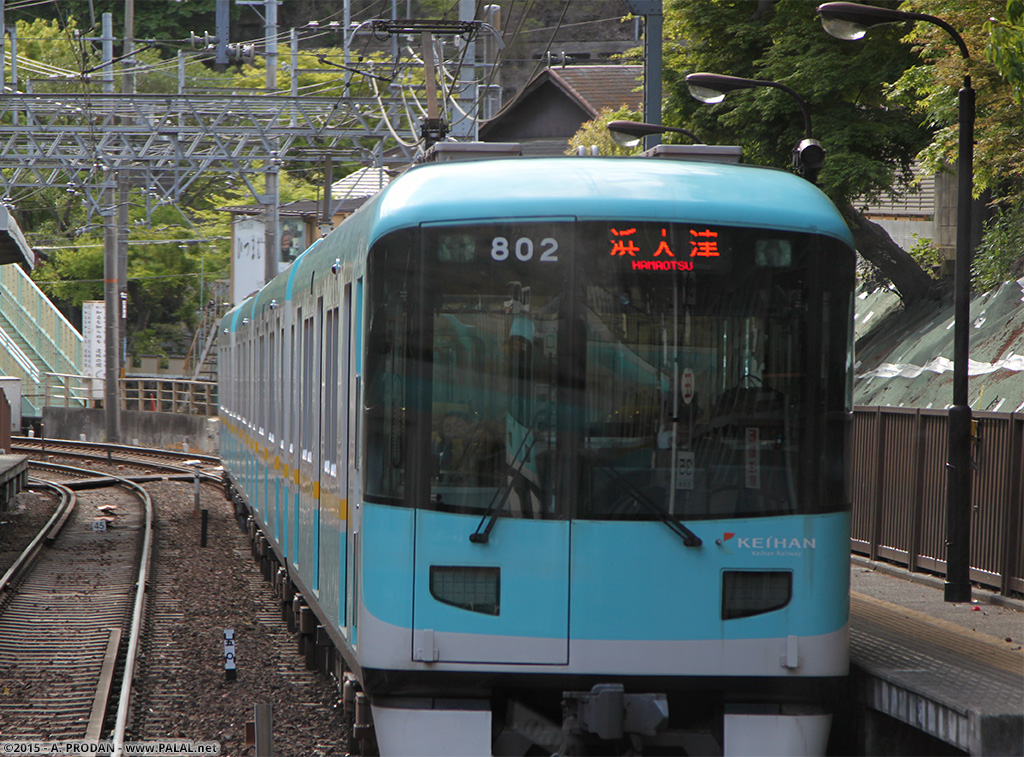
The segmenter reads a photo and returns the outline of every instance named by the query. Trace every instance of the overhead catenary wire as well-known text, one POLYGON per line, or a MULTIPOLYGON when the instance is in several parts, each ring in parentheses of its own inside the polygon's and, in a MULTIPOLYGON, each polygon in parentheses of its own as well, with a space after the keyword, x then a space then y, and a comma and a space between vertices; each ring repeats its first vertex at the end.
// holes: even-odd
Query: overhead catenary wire
MULTIPOLYGON (((416 113, 423 113, 422 86, 405 73, 416 56, 407 57, 403 54, 391 61, 392 70, 402 73, 387 92, 379 86, 367 87, 368 99, 376 106, 360 113, 345 104, 342 77, 321 76, 321 81, 306 80, 293 89, 299 97, 324 96, 338 101, 329 121, 337 124, 338 112, 348 112, 349 119, 355 127, 364 116, 375 119, 376 128, 394 137, 403 148, 415 147, 419 140, 410 142, 406 126, 415 136, 416 113)), ((536 31, 524 28, 538 6, 535 0, 511 0, 506 25, 513 28, 501 34, 507 44, 495 51, 493 65, 472 67, 474 74, 464 78, 462 69, 468 53, 468 47, 441 45, 447 57, 439 56, 439 81, 451 119, 456 123, 469 119, 478 121, 477 108, 490 94, 489 88, 504 63, 521 60, 510 49, 519 35, 536 31), (478 86, 474 98, 452 99, 461 84, 478 86)), ((68 94, 69 106, 75 105, 88 123, 88 142, 96 146, 96 134, 110 118, 111 101, 103 97, 90 82, 78 95, 68 94)), ((198 62, 213 51, 200 50, 184 59, 194 64, 187 78, 191 86, 213 85, 229 97, 236 93, 254 97, 279 97, 282 93, 262 89, 245 92, 229 87, 216 87, 225 77, 204 76, 198 62)), ((171 80, 173 68, 180 71, 181 59, 153 59, 152 54, 146 62, 138 61, 132 74, 156 77, 147 88, 151 91, 165 91, 160 79, 171 80)), ((321 24, 340 15, 339 11, 313 25, 296 28, 301 54, 309 53, 301 46, 325 42, 331 34, 345 32, 342 27, 325 28, 321 24)), ((69 40, 78 50, 83 71, 94 65, 97 40, 79 33, 71 35, 75 27, 64 25, 69 40)), ((68 190, 99 180, 98 171, 110 169, 101 165, 104 156, 97 155, 92 165, 68 180, 68 190)), ((565 25, 569 5, 562 3, 557 24, 543 27, 551 42, 565 25)), ((363 17, 377 16, 389 3, 379 3, 356 15, 355 24, 363 17)), ((388 64, 375 61, 356 63, 368 71, 377 71, 388 64)), ((311 71, 301 62, 292 73, 293 78, 311 71)), ((459 3, 451 2, 443 12, 444 16, 456 13, 459 3)), ((122 66, 111 66, 115 77, 122 78, 127 74, 122 66)), ((276 36, 283 41, 289 33, 282 30, 276 36)), ((174 40, 158 40, 159 44, 172 44, 174 40)), ((65 70, 58 73, 73 77, 73 72, 65 70)), ((102 181, 109 182, 111 177, 105 174, 102 181)), ((478 10, 484 0, 478 0, 478 10)), ((287 71, 288 62, 281 67, 287 71)), ((99 207, 93 199, 93 208, 99 207)))

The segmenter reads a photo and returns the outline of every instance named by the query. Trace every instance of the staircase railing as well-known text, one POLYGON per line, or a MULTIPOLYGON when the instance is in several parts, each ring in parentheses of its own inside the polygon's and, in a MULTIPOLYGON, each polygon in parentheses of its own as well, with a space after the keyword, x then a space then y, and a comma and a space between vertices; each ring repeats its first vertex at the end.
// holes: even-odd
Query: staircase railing
POLYGON ((17 265, 0 266, 0 326, 7 338, 3 340, 0 362, 8 373, 23 378, 23 400, 33 406, 37 406, 46 389, 40 385, 40 373, 81 374, 82 337, 24 271, 17 265))
POLYGON ((21 407, 21 415, 38 415, 38 404, 32 398, 37 398, 40 379, 40 372, 38 368, 2 326, 0 326, 0 375, 19 377, 22 382, 21 407))

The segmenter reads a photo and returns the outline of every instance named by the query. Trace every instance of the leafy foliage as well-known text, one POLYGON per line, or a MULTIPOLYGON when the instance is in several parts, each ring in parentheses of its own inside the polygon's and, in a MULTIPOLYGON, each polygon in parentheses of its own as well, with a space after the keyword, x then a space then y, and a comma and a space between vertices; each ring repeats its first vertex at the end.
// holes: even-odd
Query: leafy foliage
POLYGON ((919 236, 914 234, 915 243, 908 252, 918 263, 922 269, 929 273, 933 278, 938 278, 943 260, 940 250, 937 244, 931 239, 919 236))
POLYGON ((1019 278, 1024 272, 1024 204, 1019 204, 1010 209, 999 211, 986 225, 983 241, 975 252, 973 276, 975 285, 983 291, 991 289, 1004 282, 1019 278))
MULTIPOLYGON (((732 93, 721 104, 708 106, 692 100, 685 85, 685 74, 702 71, 780 82, 792 88, 806 100, 811 113, 813 134, 827 150, 827 158, 818 182, 840 207, 855 197, 869 197, 909 181, 912 158, 930 139, 930 130, 922 125, 910 99, 887 92, 886 83, 895 81, 917 60, 912 51, 900 43, 898 30, 886 27, 873 31, 871 45, 858 45, 834 39, 823 32, 813 4, 800 0, 752 3, 740 0, 671 0, 667 4, 665 29, 673 44, 666 51, 667 121, 692 128, 711 142, 742 145, 748 162, 789 168, 792 148, 805 136, 799 104, 784 92, 766 87, 732 93)), ((875 3, 895 8, 895 1, 875 3)))
POLYGON ((1019 267, 1024 251, 1016 241, 1013 209, 1024 202, 1024 114, 1021 97, 1024 86, 1024 0, 905 0, 873 0, 872 4, 934 15, 961 31, 972 58, 965 64, 952 37, 942 28, 927 23, 878 26, 862 42, 837 41, 820 30, 814 3, 792 0, 751 2, 702 0, 670 0, 666 4, 666 33, 673 40, 666 50, 667 122, 690 126, 711 141, 741 144, 747 161, 787 168, 791 149, 801 137, 801 117, 793 99, 776 90, 764 88, 732 93, 720 104, 709 107, 690 100, 684 81, 686 73, 700 70, 785 83, 801 94, 810 106, 814 134, 828 151, 819 183, 841 209, 853 198, 873 199, 879 192, 904 189, 912 179, 909 170, 914 160, 922 160, 926 172, 936 173, 957 162, 957 92, 970 72, 977 95, 975 194, 988 193, 995 206, 1004 208, 988 226, 985 244, 977 251, 979 284, 988 276, 1008 275, 1019 267), (982 259, 994 256, 991 266, 982 259))
POLYGON ((1015 277, 1024 263, 1024 240, 1021 236, 1021 214, 1024 201, 1024 102, 1022 98, 1024 53, 1024 0, 974 0, 968 4, 951 0, 909 0, 906 8, 938 16, 960 31, 972 57, 966 67, 949 34, 932 24, 918 24, 906 38, 919 48, 923 63, 909 70, 895 86, 918 98, 920 110, 937 131, 933 142, 921 155, 927 170, 936 172, 956 163, 958 135, 957 114, 957 92, 967 71, 977 95, 974 166, 974 195, 988 195, 995 214, 986 225, 984 241, 975 252, 974 266, 975 286, 989 288, 997 281, 1015 277))
POLYGON ((615 120, 630 120, 637 121, 642 120, 638 112, 625 108, 617 110, 605 109, 594 119, 583 124, 580 129, 570 140, 570 148, 566 154, 575 154, 577 148, 582 147, 588 151, 594 144, 598 147, 600 155, 629 155, 636 154, 642 150, 641 146, 627 147, 620 145, 614 141, 607 127, 608 122, 615 120))
MULTIPOLYGON (((178 40, 188 37, 191 30, 200 32, 214 29, 216 0, 171 0, 162 2, 134 2, 135 39, 178 40)), ((12 17, 21 21, 21 13, 63 25, 75 25, 90 32, 99 32, 102 13, 111 13, 118 37, 124 28, 125 4, 122 0, 62 0, 58 3, 36 3, 23 10, 16 7, 7 9, 8 23, 12 17)), ((233 19, 238 19, 240 9, 232 2, 230 6, 233 19)))
MULTIPOLYGON (((940 17, 961 33, 971 55, 969 63, 963 61, 950 35, 935 25, 922 23, 913 28, 906 38, 920 50, 922 63, 908 70, 893 89, 916 98, 921 113, 936 131, 934 141, 921 153, 926 170, 934 173, 956 163, 958 135, 957 114, 957 92, 963 84, 965 73, 969 73, 977 96, 974 171, 976 197, 989 191, 997 202, 1019 203, 1024 197, 1024 152, 1019 148, 1024 142, 1024 109, 1014 90, 984 55, 992 42, 985 27, 994 28, 988 20, 1004 13, 1008 6, 1001 0, 975 0, 965 3, 954 0, 910 0, 906 8, 940 17)), ((1012 49, 1004 48, 1003 61, 1012 59, 1012 49)), ((1014 0, 1008 5, 1016 8, 1021 0, 1014 0)))
POLYGON ((987 59, 997 68, 1004 79, 1012 88, 1015 101, 1024 106, 1024 0, 1006 0, 1005 19, 1001 20, 991 17, 984 23, 984 30, 989 36, 986 52, 987 59))

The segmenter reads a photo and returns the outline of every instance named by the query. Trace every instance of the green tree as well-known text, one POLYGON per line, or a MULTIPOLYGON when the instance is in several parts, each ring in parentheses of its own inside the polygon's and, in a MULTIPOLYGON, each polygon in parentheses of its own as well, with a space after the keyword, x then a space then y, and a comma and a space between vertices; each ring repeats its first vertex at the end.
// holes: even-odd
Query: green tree
MULTIPOLYGON (((246 192, 226 187, 223 177, 211 179, 189 208, 165 205, 151 214, 148 225, 132 223, 129 236, 128 277, 128 349, 132 353, 183 355, 197 327, 200 313, 216 282, 230 277, 231 214, 218 209, 230 205, 253 204, 246 192)), ((93 226, 72 239, 65 239, 59 248, 50 252, 33 273, 33 278, 73 323, 83 301, 104 299, 103 230, 93 226)), ((314 189, 301 180, 282 172, 280 180, 281 202, 307 198, 314 189)), ((142 221, 144 205, 141 189, 131 191, 129 203, 134 221, 142 221)), ((263 179, 256 179, 256 190, 263 192, 263 179)))
MULTIPOLYGON (((191 32, 214 31, 216 0, 172 0, 156 2, 135 0, 134 5, 134 35, 137 40, 150 39, 168 41, 188 38, 191 32)), ((63 25, 74 25, 89 32, 88 36, 99 36, 102 13, 111 13, 116 37, 120 38, 124 31, 125 0, 61 0, 61 2, 24 4, 20 9, 16 4, 6 10, 8 22, 15 19, 19 21, 38 18, 63 25)), ((241 11, 234 3, 230 3, 232 20, 238 20, 241 11)), ((119 51, 121 46, 119 41, 116 46, 119 51)))
POLYGON ((992 16, 984 23, 984 30, 989 36, 986 51, 986 57, 999 71, 1003 78, 1013 88, 1013 97, 1018 104, 1024 105, 1024 0, 1006 0, 1005 17, 1002 21, 992 16))
POLYGON ((614 141, 607 127, 608 122, 616 120, 641 120, 641 113, 627 109, 613 110, 605 109, 594 119, 583 124, 580 129, 570 140, 570 148, 566 154, 574 154, 579 147, 586 149, 596 145, 601 155, 631 155, 640 152, 642 148, 638 145, 634 147, 626 147, 619 144, 614 141))
POLYGON ((957 93, 969 71, 977 97, 974 163, 974 193, 987 199, 994 214, 985 226, 983 242, 975 252, 975 284, 982 287, 1019 276, 1024 254, 1019 246, 1024 187, 1024 102, 1022 95, 1024 63, 1024 2, 1017 0, 974 0, 968 4, 951 0, 909 0, 902 7, 942 18, 962 35, 971 57, 965 64, 949 33, 932 24, 919 24, 911 29, 905 40, 919 48, 921 63, 909 69, 893 88, 913 96, 923 117, 935 128, 935 139, 921 154, 926 169, 935 173, 956 165, 958 144, 957 93))
MULTIPOLYGON (((710 143, 742 144, 748 162, 789 168, 792 148, 804 137, 802 116, 794 99, 775 89, 762 88, 730 94, 723 103, 709 107, 692 99, 685 85, 685 74, 702 71, 778 81, 797 91, 810 106, 814 135, 828 151, 819 182, 846 217, 862 254, 891 280, 907 303, 932 295, 933 282, 914 260, 854 206, 855 199, 876 197, 882 191, 908 189, 914 157, 931 139, 931 129, 922 123, 911 98, 887 87, 918 61, 915 52, 900 40, 901 29, 887 26, 872 31, 870 43, 857 44, 836 40, 823 32, 813 4, 802 0, 782 0, 753 3, 742 0, 670 0, 666 5, 666 121, 693 129, 710 143)), ((896 2, 877 2, 891 8, 896 2)))

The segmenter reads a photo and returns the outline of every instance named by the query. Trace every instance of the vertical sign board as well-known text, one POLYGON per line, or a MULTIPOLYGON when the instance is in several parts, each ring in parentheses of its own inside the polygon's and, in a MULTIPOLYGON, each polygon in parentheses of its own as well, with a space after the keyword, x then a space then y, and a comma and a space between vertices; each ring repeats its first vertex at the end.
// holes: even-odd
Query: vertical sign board
POLYGON ((103 399, 103 387, 102 382, 105 376, 106 351, 105 346, 105 302, 101 301, 84 301, 82 305, 82 326, 83 340, 82 353, 83 357, 82 372, 84 376, 92 377, 92 399, 97 400, 103 399))
POLYGON ((760 464, 760 436, 758 427, 745 427, 745 449, 744 453, 745 463, 745 479, 746 489, 761 489, 760 464))
POLYGON ((234 629, 223 629, 224 647, 224 659, 225 679, 229 681, 236 680, 236 662, 234 629))
POLYGON ((265 284, 265 234, 264 223, 257 219, 244 217, 236 219, 233 225, 232 280, 232 302, 236 305, 265 284))

